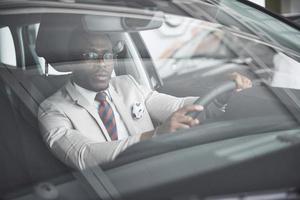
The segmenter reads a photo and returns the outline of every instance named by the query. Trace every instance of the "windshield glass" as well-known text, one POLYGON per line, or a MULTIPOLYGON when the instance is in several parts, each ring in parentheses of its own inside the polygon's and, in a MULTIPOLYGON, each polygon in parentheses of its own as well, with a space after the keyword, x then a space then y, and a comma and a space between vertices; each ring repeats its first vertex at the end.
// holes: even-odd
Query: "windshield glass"
POLYGON ((223 0, 219 2, 224 10, 237 19, 240 19, 241 22, 255 33, 268 41, 272 41, 281 45, 299 52, 300 48, 300 37, 299 30, 288 25, 275 18, 260 11, 237 1, 223 0))
MULTIPOLYGON (((60 9, 41 10, 32 8, 32 13, 12 13, 5 9, 1 14, 0 27, 0 62, 1 122, 2 126, 0 151, 1 157, 7 164, 2 171, 7 178, 12 180, 11 186, 3 184, 0 189, 7 192, 26 185, 61 175, 70 170, 84 170, 99 166, 104 166, 119 159, 121 155, 134 145, 141 144, 142 150, 134 153, 144 156, 146 151, 164 153, 194 145, 248 136, 255 139, 256 134, 273 134, 277 131, 289 130, 291 134, 298 134, 291 130, 298 128, 300 108, 299 94, 300 84, 300 62, 299 31, 263 13, 236 1, 227 1, 189 1, 159 2, 156 9, 136 9, 116 6, 86 5, 82 9, 65 6, 60 9), (148 141, 166 145, 166 148, 149 149, 143 144, 148 141), (200 141, 199 136, 208 136, 208 140, 200 141), (20 165, 24 170, 18 170, 20 165)), ((268 151, 274 151, 283 146, 276 146, 268 151)), ((132 161, 125 157, 126 162, 132 161)))

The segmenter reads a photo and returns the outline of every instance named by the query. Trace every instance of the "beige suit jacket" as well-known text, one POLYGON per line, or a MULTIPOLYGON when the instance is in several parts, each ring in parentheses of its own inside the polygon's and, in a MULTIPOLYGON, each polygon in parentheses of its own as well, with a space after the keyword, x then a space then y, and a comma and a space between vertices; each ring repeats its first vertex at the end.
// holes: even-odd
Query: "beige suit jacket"
POLYGON ((140 134, 154 129, 152 120, 163 122, 175 111, 184 105, 194 103, 195 97, 183 98, 178 98, 153 91, 141 86, 131 77, 126 75, 113 78, 110 83, 109 90, 112 100, 124 123, 130 136, 127 139, 115 141, 111 141, 106 129, 99 116, 95 107, 89 104, 85 97, 78 92, 70 81, 62 88, 53 95, 45 100, 40 106, 38 115, 42 136, 54 154, 62 161, 68 165, 78 169, 83 169, 113 160, 119 153, 123 151, 129 146, 140 141, 140 134), (138 101, 145 107, 145 111, 141 119, 134 119, 131 114, 132 105, 138 101))

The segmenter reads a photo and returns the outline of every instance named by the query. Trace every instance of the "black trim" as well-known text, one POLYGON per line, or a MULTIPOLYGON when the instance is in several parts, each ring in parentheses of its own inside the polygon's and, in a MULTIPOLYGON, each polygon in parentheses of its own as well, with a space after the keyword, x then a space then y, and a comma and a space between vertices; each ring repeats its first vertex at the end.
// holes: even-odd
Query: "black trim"
POLYGON ((8 26, 10 30, 13 40, 15 49, 14 49, 16 57, 16 67, 18 68, 22 68, 22 54, 20 50, 22 47, 20 45, 19 38, 17 32, 17 27, 15 26, 8 26))

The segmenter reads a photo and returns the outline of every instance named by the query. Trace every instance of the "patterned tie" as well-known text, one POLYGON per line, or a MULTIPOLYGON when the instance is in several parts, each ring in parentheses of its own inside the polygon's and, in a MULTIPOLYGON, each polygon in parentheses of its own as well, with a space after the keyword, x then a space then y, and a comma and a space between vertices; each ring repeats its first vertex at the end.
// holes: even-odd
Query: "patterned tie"
POLYGON ((116 123, 113 111, 106 99, 107 95, 105 92, 99 92, 94 99, 100 103, 98 108, 98 112, 100 117, 106 128, 111 138, 111 140, 118 140, 117 130, 116 123))

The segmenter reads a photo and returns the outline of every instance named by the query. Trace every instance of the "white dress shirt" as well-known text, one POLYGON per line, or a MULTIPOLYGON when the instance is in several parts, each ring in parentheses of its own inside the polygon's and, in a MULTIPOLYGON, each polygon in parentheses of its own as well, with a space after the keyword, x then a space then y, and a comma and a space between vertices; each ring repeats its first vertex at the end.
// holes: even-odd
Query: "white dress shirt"
MULTIPOLYGON (((115 118, 116 122, 118 138, 119 140, 127 138, 129 136, 128 131, 120 115, 116 109, 110 94, 108 90, 106 90, 102 92, 105 92, 107 95, 107 99, 106 99, 112 108, 115 118)), ((80 86, 75 83, 73 83, 75 87, 75 88, 82 96, 86 98, 87 101, 96 108, 98 113, 99 102, 95 100, 95 98, 97 94, 98 93, 90 90, 88 90, 80 86)))

